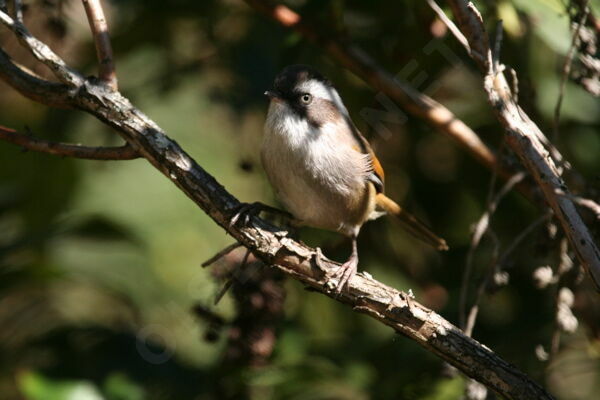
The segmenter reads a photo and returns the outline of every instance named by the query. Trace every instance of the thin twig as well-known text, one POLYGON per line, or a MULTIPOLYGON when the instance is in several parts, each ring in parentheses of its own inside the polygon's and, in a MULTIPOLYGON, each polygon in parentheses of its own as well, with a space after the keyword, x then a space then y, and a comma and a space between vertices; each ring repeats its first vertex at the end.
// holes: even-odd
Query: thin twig
POLYGON ((218 305, 218 304, 222 298, 229 290, 233 284, 235 280, 231 277, 227 279, 225 283, 219 290, 216 294, 214 300, 213 305, 218 305))
POLYGON ((562 74, 557 102, 554 110, 553 131, 553 141, 556 142, 559 137, 559 133, 560 113, 567 81, 570 74, 572 62, 576 51, 576 45, 581 29, 585 24, 590 11, 589 4, 589 0, 584 0, 585 2, 583 6, 583 13, 579 22, 574 32, 568 53, 562 69, 562 74))
POLYGON ((96 160, 129 160, 141 157, 141 155, 129 144, 117 147, 95 147, 70 144, 49 141, 32 137, 31 135, 20 133, 12 129, 0 125, 0 139, 17 145, 27 150, 60 156, 96 160))
POLYGON ((538 226, 549 218, 551 214, 548 213, 535 220, 518 235, 509 245, 502 255, 499 255, 500 245, 497 236, 490 230, 487 235, 493 240, 493 250, 489 265, 488 272, 479 284, 476 294, 475 300, 469 311, 464 330, 467 335, 471 336, 475 325, 479 309, 479 305, 482 299, 486 289, 497 274, 498 275, 504 269, 508 256, 520 245, 527 236, 535 230, 538 226))
POLYGON ((23 24, 13 19, 5 12, 0 9, 0 22, 12 31, 23 46, 26 49, 39 61, 46 65, 62 83, 71 87, 80 87, 86 79, 82 75, 70 67, 55 53, 44 43, 35 38, 23 24))
POLYGON ((552 212, 549 211, 535 220, 533 222, 519 233, 507 247, 499 258, 498 262, 501 268, 504 268, 507 262, 508 258, 530 233, 534 231, 537 227, 546 221, 552 216, 552 212))
POLYGON ((20 23, 23 23, 23 11, 22 4, 21 0, 13 0, 14 10, 15 19, 20 23))
POLYGON ((192 311, 200 318, 208 323, 217 325, 222 326, 226 324, 226 319, 221 315, 216 312, 210 308, 201 304, 197 304, 193 306, 192 311))
POLYGON ((475 235, 478 235, 477 242, 478 243, 481 237, 485 232, 489 226, 489 221, 492 215, 497 208, 501 200, 520 182, 527 176, 524 172, 517 172, 513 177, 508 180, 496 195, 490 202, 487 210, 482 217, 478 223, 479 227, 476 231, 475 235))
POLYGON ((213 256, 201 264, 201 267, 207 267, 228 254, 232 251, 242 246, 241 242, 236 242, 229 245, 223 249, 218 252, 213 256))
POLYGON ((57 108, 69 109, 73 108, 73 103, 68 91, 69 87, 61 83, 51 82, 41 78, 22 66, 15 62, 0 48, 0 78, 29 99, 57 108))
POLYGON ((495 74, 500 73, 500 59, 501 49, 503 37, 503 21, 498 19, 496 26, 496 35, 494 43, 493 60, 493 69, 495 74))
POLYGON ((466 318, 466 306, 469 283, 472 272, 474 254, 483 236, 488 231, 491 217, 497 208, 501 200, 509 193, 512 188, 525 178, 526 175, 521 171, 509 179, 501 189, 494 197, 492 194, 496 179, 496 174, 492 175, 488 197, 488 204, 487 208, 475 225, 467 258, 465 268, 462 279, 459 301, 459 321, 461 326, 465 328, 466 318))
POLYGON ((492 240, 493 246, 492 255, 489 264, 488 271, 484 278, 481 281, 476 292, 476 297, 469 311, 467 319, 464 326, 465 335, 472 336, 473 331, 476 321, 479 309, 479 305, 482 299, 490 280, 497 271, 497 261, 499 256, 500 244, 498 237, 493 231, 488 231, 488 235, 492 240))
POLYGON ((454 23, 448 18, 446 14, 440 6, 433 0, 427 0, 428 4, 437 15, 445 24, 462 46, 464 47, 468 54, 471 54, 471 49, 466 38, 454 23))
POLYGON ((214 301, 214 305, 217 305, 233 284, 236 277, 235 275, 239 272, 244 270, 248 261, 248 259, 251 253, 250 249, 247 249, 243 258, 240 264, 232 271, 230 275, 221 289, 216 293, 214 301))
POLYGON ((94 39, 99 66, 99 78, 114 90, 118 90, 118 85, 112 48, 107 24, 102 6, 100 0, 82 0, 94 39))

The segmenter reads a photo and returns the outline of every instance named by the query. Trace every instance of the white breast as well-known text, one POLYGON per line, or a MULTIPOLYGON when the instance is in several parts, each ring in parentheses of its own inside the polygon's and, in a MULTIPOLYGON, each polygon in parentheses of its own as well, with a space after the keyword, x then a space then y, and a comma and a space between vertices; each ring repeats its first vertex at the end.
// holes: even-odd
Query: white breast
POLYGON ((368 156, 353 149, 348 140, 340 140, 340 136, 350 134, 342 121, 326 124, 319 128, 315 128, 291 110, 282 102, 272 101, 266 121, 261 156, 264 168, 273 187, 285 206, 294 216, 310 226, 340 231, 349 234, 356 229, 356 206, 362 202, 366 188, 366 176, 370 166, 368 156))

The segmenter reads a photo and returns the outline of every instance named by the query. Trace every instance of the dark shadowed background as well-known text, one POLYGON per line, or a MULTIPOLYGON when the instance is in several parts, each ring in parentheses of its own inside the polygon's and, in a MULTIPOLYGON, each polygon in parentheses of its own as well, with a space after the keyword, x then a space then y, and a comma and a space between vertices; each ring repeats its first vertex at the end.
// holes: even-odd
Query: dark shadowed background
MULTIPOLYGON (((386 327, 292 281, 285 281, 285 303, 267 319, 277 338, 265 339, 264 359, 232 361, 231 337, 244 331, 229 326, 243 311, 235 306, 249 295, 242 287, 254 282, 243 277, 215 308, 212 300, 224 282, 214 277, 243 257, 243 250, 205 270, 199 265, 233 240, 144 159, 129 161, 85 161, 23 151, 16 146, 0 141, 0 398, 43 400, 78 399, 205 399, 230 398, 281 399, 460 399, 466 383, 431 354, 386 327), (218 323, 206 315, 208 310, 224 320, 218 323)), ((417 242, 386 217, 365 225, 358 241, 362 264, 375 278, 401 290, 412 289, 417 299, 457 325, 462 275, 471 238, 471 228, 485 210, 492 173, 432 127, 402 111, 303 38, 261 16, 240 0, 166 1, 104 1, 115 52, 120 90, 176 140, 191 156, 239 199, 277 205, 260 165, 259 150, 267 101, 263 95, 280 69, 291 63, 311 64, 328 76, 339 90, 357 126, 371 142, 385 169, 388 194, 417 214, 447 240, 452 250, 442 255, 417 242)), ((578 325, 573 333, 561 335, 561 347, 550 363, 539 360, 549 349, 555 326, 555 286, 537 289, 533 276, 538 267, 557 267, 560 235, 552 236, 552 224, 542 224, 501 261, 510 282, 485 293, 473 336, 551 390, 561 400, 593 399, 600 391, 600 302, 587 277, 571 285, 578 325)), ((284 3, 331 33, 359 45, 388 71, 444 104, 511 163, 512 155, 502 148, 502 131, 489 108, 473 63, 423 1, 294 0, 284 3)), ((562 0, 490 0, 476 2, 492 32, 497 18, 504 21, 503 61, 518 72, 521 105, 546 133, 551 133, 563 64, 571 42, 569 15, 562 0)), ((31 102, 0 82, 0 124, 50 140, 109 146, 122 143, 117 134, 86 113, 51 109, 31 102)), ((600 102, 576 84, 567 82, 557 146, 585 180, 588 194, 600 191, 600 102)), ((85 74, 96 74, 95 50, 80 1, 30 0, 24 18, 33 33, 85 74)), ((503 199, 491 221, 501 253, 544 212, 514 192, 503 199)), ((300 238, 341 262, 349 252, 349 242, 335 234, 303 228, 300 238)), ((469 288, 469 305, 491 262, 493 243, 486 236, 475 254, 469 288)), ((40 74, 48 73, 22 50, 6 29, 0 29, 1 47, 40 74)), ((596 235, 599 222, 586 210, 581 210, 596 235)), ((600 1, 593 0, 592 12, 600 16, 600 1)), ((252 278, 260 278, 265 271, 259 268, 252 278)))

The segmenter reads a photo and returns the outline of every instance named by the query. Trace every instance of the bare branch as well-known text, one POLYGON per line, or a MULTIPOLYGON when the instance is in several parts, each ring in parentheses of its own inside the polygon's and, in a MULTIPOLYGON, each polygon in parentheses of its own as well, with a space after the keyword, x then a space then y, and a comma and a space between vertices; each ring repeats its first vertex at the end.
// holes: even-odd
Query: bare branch
POLYGON ((236 242, 230 245, 229 245, 201 264, 202 267, 204 268, 209 266, 234 250, 242 246, 242 244, 238 242, 236 242))
POLYGON ((528 226, 519 233, 507 247, 499 258, 498 263, 502 266, 506 264, 508 258, 530 233, 532 232, 540 225, 544 222, 549 220, 552 215, 552 211, 548 210, 549 211, 535 220, 528 226))
POLYGON ((455 24, 449 19, 445 13, 437 3, 433 0, 427 0, 428 4, 437 15, 444 23, 455 37, 460 43, 464 47, 468 54, 471 54, 471 49, 467 40, 465 37, 455 24))
POLYGON ((583 6, 583 13, 577 26, 573 33, 571 44, 563 66, 558 98, 554 111, 553 130, 553 140, 556 141, 559 136, 559 131, 560 113, 564 95, 567 80, 570 74, 573 59, 576 49, 576 45, 581 29, 586 23, 590 11, 589 4, 589 0, 584 0, 585 2, 583 6))
POLYGON ((483 236, 488 231, 491 217, 496 210, 500 202, 512 189, 516 185, 525 178, 525 173, 519 172, 509 179, 506 183, 496 195, 497 196, 491 196, 496 178, 494 173, 490 187, 490 194, 487 208, 475 225, 469 250, 467 254, 466 264, 462 279, 459 301, 459 316, 460 326, 466 327, 466 308, 468 288, 471 276, 473 265, 473 258, 476 250, 483 236))
POLYGON ((473 237, 476 246, 485 232, 489 227, 489 222, 492 215, 496 210, 500 202, 512 189, 516 185, 526 177, 525 172, 519 172, 509 179, 496 195, 489 203, 488 208, 477 223, 473 237))
POLYGON ((20 23, 23 23, 23 13, 22 4, 21 0, 13 0, 14 8, 15 19, 20 23))
POLYGON ((104 13, 100 0, 82 0, 94 39, 99 66, 99 78, 107 84, 114 90, 118 90, 118 85, 112 48, 108 29, 108 25, 105 18, 104 13))
MULTIPOLYGON (((542 190, 547 203, 552 208, 580 262, 585 266, 597 288, 600 290, 600 251, 577 211, 573 202, 567 196, 557 196, 556 189, 568 193, 567 187, 560 175, 560 171, 541 138, 545 136, 538 127, 515 102, 505 76, 502 72, 496 74, 491 67, 491 52, 481 17, 473 3, 463 0, 448 0, 461 29, 469 41, 471 47, 488 55, 485 62, 474 58, 483 75, 483 85, 496 117, 505 129, 507 142, 542 190)), ((554 155, 561 157, 557 149, 553 149, 554 155)))
MULTIPOLYGON (((166 135, 164 131, 118 92, 110 90, 104 85, 84 80, 68 91, 73 106, 91 114, 115 129, 129 144, 138 149, 145 158, 176 185, 218 224, 262 261, 319 292, 351 306, 355 311, 364 313, 410 338, 426 349, 453 365, 467 375, 485 384, 492 390, 510 399, 553 399, 546 391, 524 374, 434 312, 424 307, 414 300, 409 300, 408 295, 366 276, 359 274, 352 279, 347 290, 340 294, 332 292, 326 284, 340 265, 323 258, 318 265, 314 262, 317 251, 289 238, 286 232, 257 217, 252 217, 247 225, 230 225, 230 220, 241 204, 173 141, 166 135)), ((57 62, 57 72, 62 75, 70 71, 65 65, 57 62)))
POLYGON ((246 249, 243 257, 241 261, 238 265, 234 266, 233 271, 229 275, 225 283, 215 296, 213 304, 217 305, 225 294, 227 293, 234 283, 236 276, 244 272, 244 270, 247 265, 249 257, 251 253, 250 249, 246 249))
POLYGON ((600 220, 600 204, 591 199, 586 198, 569 193, 565 193, 565 192, 561 190, 556 190, 556 194, 560 196, 564 196, 568 198, 578 205, 582 207, 588 208, 590 210, 595 214, 596 218, 600 220))
POLYGON ((552 213, 548 212, 535 220, 515 237, 504 252, 500 256, 500 244, 498 239, 492 231, 488 231, 488 235, 492 238, 494 246, 487 273, 478 286, 475 299, 469 311, 464 328, 465 334, 471 336, 475 325, 479 309, 479 305, 487 288, 493 283, 496 287, 500 284, 504 285, 508 283, 508 274, 505 278, 501 275, 509 255, 540 225, 551 217, 552 213), (502 277, 502 283, 498 282, 498 277, 502 277))
POLYGON ((27 150, 61 156, 97 160, 129 160, 141 157, 137 151, 132 146, 128 144, 118 147, 94 147, 54 142, 35 138, 30 135, 24 134, 0 125, 0 139, 17 145, 27 150))
POLYGON ((76 87, 81 85, 84 80, 83 76, 71 68, 46 45, 31 35, 25 26, 19 22, 14 20, 5 12, 0 9, 0 22, 12 31, 16 36, 24 47, 37 59, 46 65, 55 75, 61 82, 71 87, 76 87))
POLYGON ((473 330, 478 316, 479 306, 489 282, 491 278, 496 271, 497 267, 497 262, 499 255, 500 244, 496 234, 491 231, 488 233, 493 242, 493 251, 491 259, 489 263, 489 269, 485 277, 481 281, 477 289, 475 299, 467 315, 467 316, 464 326, 465 335, 472 336, 473 330))
POLYGON ((69 87, 63 84, 50 82, 40 78, 25 68, 17 64, 0 48, 0 78, 26 97, 43 104, 59 108, 73 108, 72 102, 69 96, 69 87))

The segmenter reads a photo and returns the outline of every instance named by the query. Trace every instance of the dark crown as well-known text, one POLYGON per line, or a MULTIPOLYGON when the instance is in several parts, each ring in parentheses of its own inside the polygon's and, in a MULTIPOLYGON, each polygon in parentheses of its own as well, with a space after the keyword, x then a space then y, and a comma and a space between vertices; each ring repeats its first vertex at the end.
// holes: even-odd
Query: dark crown
POLYGON ((307 65, 298 64, 296 65, 291 65, 284 68, 275 78, 274 87, 279 93, 290 93, 301 83, 310 80, 316 80, 328 86, 332 86, 330 81, 321 74, 315 69, 307 65))

